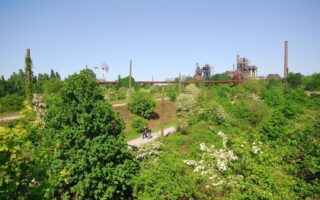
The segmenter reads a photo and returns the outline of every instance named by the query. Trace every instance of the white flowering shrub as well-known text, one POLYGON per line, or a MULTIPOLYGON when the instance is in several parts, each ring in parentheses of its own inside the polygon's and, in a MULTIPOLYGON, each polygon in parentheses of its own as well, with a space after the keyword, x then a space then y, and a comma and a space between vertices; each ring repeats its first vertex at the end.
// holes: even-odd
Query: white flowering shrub
POLYGON ((141 144, 138 148, 136 159, 138 160, 142 160, 148 158, 152 156, 157 156, 159 155, 159 151, 162 145, 162 143, 158 142, 149 142, 151 143, 146 143, 142 145, 141 144))
POLYGON ((222 124, 225 120, 226 116, 225 112, 222 106, 221 106, 214 101, 211 101, 211 102, 206 105, 205 105, 202 107, 198 106, 197 111, 197 115, 200 120, 209 121, 214 122, 218 124, 222 124))
POLYGON ((252 144, 252 152, 255 154, 263 153, 262 148, 261 150, 262 142, 259 141, 258 143, 254 142, 252 144))
POLYGON ((46 105, 43 101, 43 96, 40 94, 33 94, 32 97, 32 101, 31 101, 33 109, 35 110, 38 117, 42 118, 44 116, 44 112, 46 107, 46 105))
MULTIPOLYGON (((194 167, 194 172, 202 175, 203 176, 207 176, 210 181, 212 186, 235 186, 239 180, 243 178, 241 175, 231 175, 228 171, 228 167, 229 163, 238 160, 238 158, 231 149, 227 148, 227 135, 220 131, 218 135, 222 137, 222 141, 223 145, 222 149, 217 150, 213 144, 209 148, 203 143, 200 144, 200 149, 203 153, 201 157, 200 161, 188 160, 183 161, 186 165, 194 167)), ((208 184, 207 187, 211 187, 208 184)))
POLYGON ((196 101, 196 97, 192 94, 186 94, 184 93, 179 95, 176 101, 176 110, 179 117, 186 116, 186 115, 190 115, 195 111, 195 107, 197 102, 196 101))
POLYGON ((191 94, 194 96, 198 96, 200 94, 201 90, 194 84, 189 84, 186 88, 186 93, 191 94))

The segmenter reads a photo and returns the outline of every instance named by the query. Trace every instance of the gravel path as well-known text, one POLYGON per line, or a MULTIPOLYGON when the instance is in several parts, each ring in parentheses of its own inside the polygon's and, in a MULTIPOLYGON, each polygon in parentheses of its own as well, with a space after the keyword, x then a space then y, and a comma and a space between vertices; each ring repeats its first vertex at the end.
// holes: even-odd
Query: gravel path
POLYGON ((23 117, 23 115, 18 115, 14 116, 2 117, 0 117, 0 121, 8 121, 18 119, 23 117))
MULTIPOLYGON (((157 132, 152 133, 152 138, 149 139, 147 138, 142 139, 142 136, 136 139, 128 141, 127 144, 131 146, 138 146, 142 144, 147 143, 156 139, 161 136, 161 131, 157 131, 157 132)), ((176 127, 173 126, 165 129, 164 130, 164 135, 167 135, 176 131, 176 127)))

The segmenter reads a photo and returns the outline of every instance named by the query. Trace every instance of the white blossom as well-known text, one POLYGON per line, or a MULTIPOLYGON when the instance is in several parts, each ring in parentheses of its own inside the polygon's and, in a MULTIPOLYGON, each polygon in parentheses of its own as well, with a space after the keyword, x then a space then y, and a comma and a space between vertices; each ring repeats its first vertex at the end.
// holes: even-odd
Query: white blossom
POLYGON ((220 186, 224 185, 231 186, 237 185, 240 179, 237 175, 233 175, 226 177, 225 171, 228 169, 228 165, 230 162, 238 160, 238 158, 231 149, 227 148, 227 135, 220 131, 218 135, 222 137, 223 148, 219 149, 215 149, 215 145, 211 145, 209 149, 205 144, 206 143, 202 143, 198 146, 203 153, 199 161, 188 160, 184 160, 184 164, 185 163, 190 166, 194 166, 194 172, 200 174, 204 176, 208 176, 212 186, 220 186))
POLYGON ((205 144, 203 143, 201 143, 200 146, 200 150, 202 151, 206 151, 207 148, 205 144))
POLYGON ((191 160, 183 160, 183 162, 187 164, 189 166, 195 166, 197 163, 195 161, 191 160))
POLYGON ((150 142, 152 143, 147 143, 138 147, 138 149, 136 159, 138 160, 142 160, 149 157, 153 155, 159 155, 159 150, 162 144, 159 142, 150 142))
POLYGON ((252 146, 252 150, 254 154, 256 154, 260 152, 261 150, 262 149, 256 146, 252 146))
POLYGON ((221 171, 226 171, 227 169, 226 163, 225 162, 221 160, 217 160, 217 168, 221 171))

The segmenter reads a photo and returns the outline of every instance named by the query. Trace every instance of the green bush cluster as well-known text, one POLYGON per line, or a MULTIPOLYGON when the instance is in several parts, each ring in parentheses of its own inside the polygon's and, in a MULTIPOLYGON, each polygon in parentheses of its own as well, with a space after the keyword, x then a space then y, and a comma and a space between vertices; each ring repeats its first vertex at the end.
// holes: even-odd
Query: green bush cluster
POLYGON ((9 94, 1 98, 0 99, 0 112, 9 112, 20 111, 23 107, 23 105, 24 97, 20 96, 16 94, 9 94))
POLYGON ((132 118, 131 127, 134 131, 138 132, 142 132, 145 127, 147 127, 147 120, 142 117, 134 115, 132 118))
MULTIPOLYGON (((140 175, 136 178, 135 189, 135 194, 138 199, 301 199, 320 198, 319 174, 320 158, 318 149, 320 144, 319 135, 319 96, 307 97, 302 89, 304 82, 296 84, 294 80, 289 88, 282 80, 270 80, 266 82, 250 81, 242 85, 223 85, 213 86, 211 90, 204 88, 204 93, 200 93, 192 104, 191 109, 185 110, 189 98, 185 98, 183 101, 177 100, 177 110, 184 111, 185 115, 180 115, 181 127, 176 135, 163 139, 163 148, 157 158, 151 158, 144 160, 140 163, 141 168, 140 175), (221 130, 229 135, 226 143, 239 159, 227 165, 228 169, 223 173, 227 181, 229 177, 243 177, 235 180, 235 185, 218 186, 210 184, 213 179, 220 180, 216 177, 207 177, 204 170, 189 168, 183 164, 183 160, 198 160, 197 167, 202 166, 205 161, 201 160, 200 144, 214 145, 216 149, 220 149, 225 143, 214 135, 221 130), (218 108, 223 110, 223 120, 216 121, 214 110, 218 108)), ((218 155, 223 156, 223 152, 219 151, 218 155)))
POLYGON ((155 107, 156 105, 155 101, 152 98, 151 94, 146 92, 140 91, 139 91, 135 93, 130 97, 130 100, 128 104, 128 109, 133 113, 139 116, 146 118, 150 118, 153 116, 155 107))
POLYGON ((105 102, 102 93, 97 84, 95 79, 87 69, 77 74, 73 75, 66 79, 64 85, 56 99, 52 101, 45 118, 46 125, 44 134, 47 140, 46 142, 51 144, 53 153, 48 170, 49 176, 49 186, 45 196, 48 198, 65 198, 69 199, 74 197, 86 199, 125 199, 130 198, 132 189, 132 178, 138 169, 132 155, 125 144, 123 134, 123 121, 112 110, 111 105, 105 102))

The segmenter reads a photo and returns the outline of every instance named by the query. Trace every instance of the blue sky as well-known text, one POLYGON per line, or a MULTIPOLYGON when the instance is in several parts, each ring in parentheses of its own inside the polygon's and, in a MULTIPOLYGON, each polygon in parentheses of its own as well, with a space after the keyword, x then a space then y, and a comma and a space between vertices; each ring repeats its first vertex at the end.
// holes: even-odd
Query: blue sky
MULTIPOLYGON (((120 73, 122 77, 128 74, 129 59, 133 59, 133 76, 139 80, 151 80, 152 74, 155 80, 162 80, 166 78, 177 77, 180 71, 183 75, 193 75, 196 61, 201 65, 208 63, 214 67, 214 72, 219 73, 232 69, 232 65, 236 62, 236 55, 247 57, 258 67, 258 75, 265 75, 271 73, 283 74, 284 41, 289 40, 289 70, 306 74, 320 72, 320 1, 314 0, 244 0, 240 1, 234 0, 217 1, 213 0, 141 0, 87 1, 83 0, 53 1, 20 1, 0 0, 0 74, 7 77, 13 72, 24 66, 25 49, 30 47, 34 73, 49 73, 51 68, 58 72, 65 77, 82 69, 87 65, 92 68, 103 62, 107 63, 110 69, 106 76, 107 80, 115 80, 120 73)), ((98 77, 102 77, 102 73, 96 71, 98 77)))

